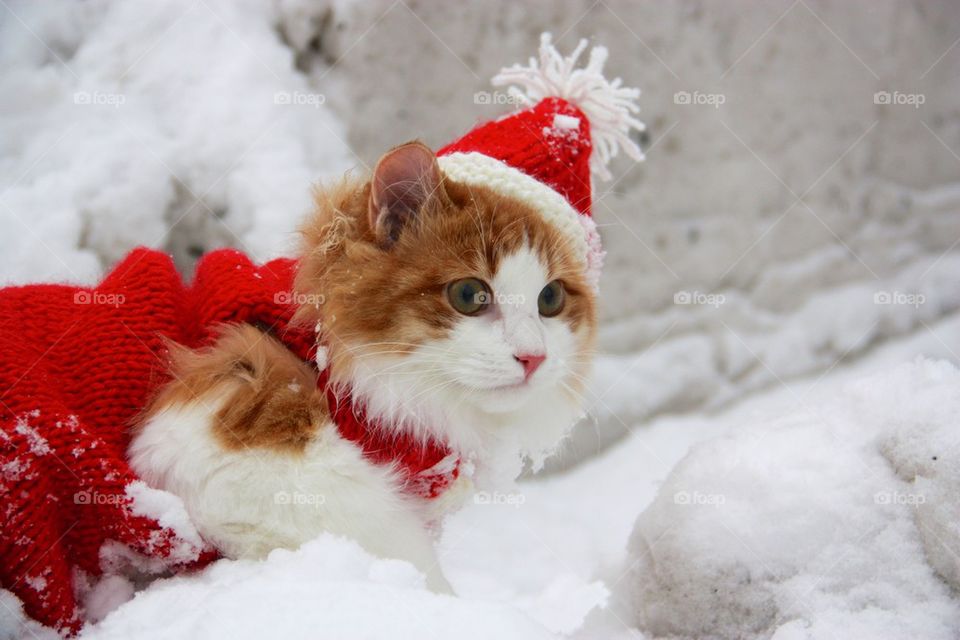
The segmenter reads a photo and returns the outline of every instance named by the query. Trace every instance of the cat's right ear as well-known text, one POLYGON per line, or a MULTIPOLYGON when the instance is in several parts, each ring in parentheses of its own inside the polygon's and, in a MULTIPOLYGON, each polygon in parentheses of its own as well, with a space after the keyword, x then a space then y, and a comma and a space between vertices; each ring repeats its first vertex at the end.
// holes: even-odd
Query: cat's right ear
POLYGON ((437 198, 441 179, 439 166, 434 152, 424 144, 414 141, 399 146, 386 153, 378 162, 373 172, 369 202, 369 223, 381 247, 389 248, 397 241, 404 227, 412 221, 432 199, 437 198))

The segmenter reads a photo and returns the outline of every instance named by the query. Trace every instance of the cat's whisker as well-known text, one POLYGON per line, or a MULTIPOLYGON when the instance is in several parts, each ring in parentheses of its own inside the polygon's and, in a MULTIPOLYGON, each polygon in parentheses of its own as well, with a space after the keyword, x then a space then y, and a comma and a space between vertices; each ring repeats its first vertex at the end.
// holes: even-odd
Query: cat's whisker
POLYGON ((564 388, 567 392, 571 394, 580 406, 587 404, 587 399, 580 393, 568 385, 566 382, 560 381, 560 386, 564 388))
POLYGON ((409 402, 413 403, 416 400, 425 394, 443 388, 453 385, 457 382, 455 379, 448 379, 450 380, 443 381, 424 390, 410 398, 409 402))

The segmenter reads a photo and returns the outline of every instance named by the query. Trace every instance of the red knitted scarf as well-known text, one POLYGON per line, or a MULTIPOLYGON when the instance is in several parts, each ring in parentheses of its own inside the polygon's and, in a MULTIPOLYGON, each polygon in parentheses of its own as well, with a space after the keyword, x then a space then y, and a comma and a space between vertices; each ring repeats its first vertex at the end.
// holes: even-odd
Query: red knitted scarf
MULTIPOLYGON (((460 458, 446 446, 432 439, 425 442, 421 439, 405 431, 392 433, 367 419, 362 408, 356 408, 349 399, 339 398, 328 387, 327 392, 328 402, 333 414, 333 418, 342 436, 360 446, 367 458, 377 464, 390 464, 399 472, 404 480, 407 491, 424 498, 432 499, 442 494, 459 476, 460 458)), ((320 384, 325 386, 326 371, 320 377, 320 384)))
MULTIPOLYGON (((191 285, 184 284, 168 255, 147 249, 136 249, 121 262, 94 289, 63 285, 34 285, 0 289, 0 541, 0 586, 18 595, 29 616, 64 631, 78 631, 81 623, 72 577, 76 569, 99 576, 101 546, 114 540, 142 555, 172 567, 183 566, 182 543, 175 532, 137 510, 126 489, 137 479, 127 464, 128 426, 157 387, 167 379, 163 336, 193 348, 210 344, 220 323, 247 322, 271 332, 298 356, 312 363, 316 340, 312 332, 292 325, 291 288, 296 262, 281 258, 257 267, 239 251, 221 249, 202 258, 191 285)), ((458 476, 459 461, 442 442, 423 442, 403 433, 397 434, 365 419, 362 408, 328 391, 333 417, 343 437, 357 443, 371 462, 394 465, 409 492, 429 499, 440 495, 458 476)), ((194 564, 210 560, 213 554, 199 555, 194 564)))

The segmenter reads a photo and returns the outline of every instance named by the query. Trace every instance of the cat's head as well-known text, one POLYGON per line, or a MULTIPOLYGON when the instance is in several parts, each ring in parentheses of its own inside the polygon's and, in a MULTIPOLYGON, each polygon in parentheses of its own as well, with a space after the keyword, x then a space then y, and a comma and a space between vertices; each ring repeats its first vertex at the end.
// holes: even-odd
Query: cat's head
POLYGON ((369 412, 389 422, 443 438, 460 447, 474 447, 477 429, 520 431, 514 435, 530 451, 552 446, 580 414, 584 378, 587 372, 596 328, 596 300, 579 246, 528 203, 498 190, 495 186, 468 185, 445 174, 432 150, 415 141, 393 149, 381 158, 368 182, 351 181, 317 192, 318 210, 302 231, 304 242, 295 288, 311 302, 300 309, 299 318, 317 323, 320 341, 327 349, 333 382, 346 388, 365 403, 369 412))

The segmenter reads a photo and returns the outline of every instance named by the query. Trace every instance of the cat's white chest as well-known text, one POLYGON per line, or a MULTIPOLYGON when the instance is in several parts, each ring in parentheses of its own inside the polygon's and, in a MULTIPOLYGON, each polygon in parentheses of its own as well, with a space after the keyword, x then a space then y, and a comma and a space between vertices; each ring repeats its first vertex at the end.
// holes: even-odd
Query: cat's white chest
POLYGON ((408 559, 427 574, 428 583, 442 591, 448 588, 437 567, 425 520, 431 516, 421 500, 403 494, 398 477, 389 466, 371 464, 357 446, 341 437, 334 424, 325 424, 300 455, 257 448, 226 451, 213 439, 210 421, 216 419, 209 402, 170 406, 152 416, 134 437, 129 450, 131 466, 149 485, 175 493, 182 499, 199 532, 225 556, 233 558, 262 558, 274 548, 293 549, 325 532, 351 537, 375 555, 408 559))

